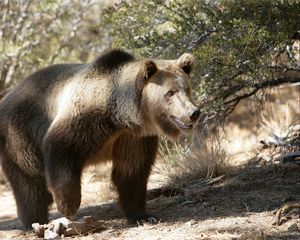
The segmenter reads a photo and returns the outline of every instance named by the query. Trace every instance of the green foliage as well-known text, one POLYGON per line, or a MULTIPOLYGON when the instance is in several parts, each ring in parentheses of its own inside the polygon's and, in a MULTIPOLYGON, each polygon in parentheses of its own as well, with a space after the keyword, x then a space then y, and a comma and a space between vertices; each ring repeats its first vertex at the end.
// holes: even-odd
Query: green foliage
POLYGON ((163 0, 157 0, 155 1, 144 1, 141 4, 139 1, 123 2, 119 5, 118 12, 114 8, 106 9, 106 13, 104 17, 106 23, 112 27, 110 33, 113 43, 113 47, 129 49, 140 49, 145 54, 152 52, 159 52, 164 45, 163 41, 160 45, 156 42, 165 34, 169 34, 164 30, 166 29, 160 30, 161 24, 165 24, 168 29, 166 17, 162 12, 163 10, 163 0), (157 26, 157 28, 153 28, 153 26, 157 26))
POLYGON ((111 33, 114 47, 134 49, 135 54, 145 57, 177 57, 185 51, 190 51, 198 58, 198 62, 193 80, 196 98, 202 102, 208 114, 216 116, 226 116, 231 112, 241 99, 252 95, 269 86, 276 86, 286 82, 299 82, 300 79, 278 79, 282 70, 286 70, 286 66, 297 66, 299 59, 295 59, 291 54, 287 55, 288 60, 284 62, 279 62, 280 56, 285 53, 293 43, 292 36, 299 31, 300 7, 300 1, 296 0, 281 1, 261 0, 225 0, 221 1, 191 0, 180 0, 160 1, 140 1, 122 2, 117 10, 111 9, 106 12, 105 18, 111 27, 111 33), (281 71, 276 71, 270 66, 280 63, 281 71))

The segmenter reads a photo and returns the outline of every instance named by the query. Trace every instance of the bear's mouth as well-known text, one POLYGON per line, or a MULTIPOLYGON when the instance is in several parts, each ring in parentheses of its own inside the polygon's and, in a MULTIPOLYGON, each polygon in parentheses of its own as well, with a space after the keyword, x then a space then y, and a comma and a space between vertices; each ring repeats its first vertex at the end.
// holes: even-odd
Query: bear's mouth
POLYGON ((174 116, 171 116, 171 117, 179 128, 182 129, 186 129, 184 130, 191 129, 193 128, 193 124, 186 124, 174 116))

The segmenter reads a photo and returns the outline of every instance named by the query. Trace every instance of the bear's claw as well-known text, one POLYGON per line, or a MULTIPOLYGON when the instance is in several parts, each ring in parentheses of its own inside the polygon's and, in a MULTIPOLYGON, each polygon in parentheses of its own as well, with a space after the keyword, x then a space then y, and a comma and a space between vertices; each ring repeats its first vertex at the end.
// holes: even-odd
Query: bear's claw
POLYGON ((159 219, 153 216, 146 216, 136 219, 136 223, 140 226, 144 226, 143 225, 148 223, 149 224, 157 224, 159 221, 159 219))

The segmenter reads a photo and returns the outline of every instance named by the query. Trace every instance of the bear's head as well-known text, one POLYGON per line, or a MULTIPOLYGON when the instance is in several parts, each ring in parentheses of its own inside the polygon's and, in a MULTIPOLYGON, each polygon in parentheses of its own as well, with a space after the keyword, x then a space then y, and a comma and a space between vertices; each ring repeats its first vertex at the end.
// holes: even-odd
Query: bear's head
POLYGON ((147 115, 148 122, 147 122, 156 133, 165 135, 170 138, 174 139, 178 138, 180 132, 190 132, 197 123, 200 115, 200 109, 191 101, 191 94, 190 73, 195 63, 195 59, 193 55, 186 53, 176 60, 147 60, 143 62, 143 66, 138 77, 138 87, 141 91, 141 104, 144 109, 144 114, 147 115))

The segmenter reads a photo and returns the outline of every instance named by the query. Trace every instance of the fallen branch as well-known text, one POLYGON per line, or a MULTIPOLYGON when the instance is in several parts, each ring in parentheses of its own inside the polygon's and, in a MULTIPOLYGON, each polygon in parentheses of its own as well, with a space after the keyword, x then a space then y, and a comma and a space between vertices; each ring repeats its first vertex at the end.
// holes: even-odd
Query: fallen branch
POLYGON ((274 220, 272 224, 273 225, 279 225, 277 226, 281 225, 282 222, 281 221, 282 214, 283 214, 287 212, 292 209, 299 208, 300 208, 300 203, 288 203, 286 204, 277 210, 274 220))

